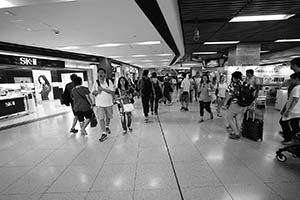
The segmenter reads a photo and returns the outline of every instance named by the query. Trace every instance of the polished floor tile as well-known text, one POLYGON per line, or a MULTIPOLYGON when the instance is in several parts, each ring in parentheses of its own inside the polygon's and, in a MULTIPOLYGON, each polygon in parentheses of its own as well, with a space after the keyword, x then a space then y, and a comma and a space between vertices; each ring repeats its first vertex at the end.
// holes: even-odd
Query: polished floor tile
POLYGON ((285 200, 293 200, 300 199, 300 182, 296 183, 273 183, 267 184, 268 186, 285 200))
POLYGON ((133 200, 133 191, 111 191, 107 192, 90 192, 87 197, 86 200, 133 200))
POLYGON ((282 198, 268 187, 264 184, 239 184, 235 185, 227 185, 225 186, 228 191, 234 200, 251 200, 255 199, 272 200, 281 200, 282 198))
POLYGON ((206 187, 202 187, 191 189, 184 189, 183 192, 184 200, 232 200, 231 196, 230 195, 223 186, 204 186, 206 187))
POLYGON ((87 127, 88 136, 83 136, 79 133, 73 134, 69 132, 72 117, 70 113, 1 131, 0 152, 0 199, 57 200, 106 200, 110 199, 125 200, 150 200, 154 199, 169 200, 181 199, 180 189, 185 200, 203 199, 208 200, 266 200, 272 199, 293 200, 299 199, 300 169, 300 160, 287 155, 289 160, 285 163, 281 163, 276 160, 275 153, 280 146, 281 137, 277 134, 280 127, 277 122, 280 116, 278 112, 270 108, 265 115, 264 138, 263 142, 256 142, 243 138, 236 141, 229 139, 224 127, 224 119, 219 117, 199 123, 199 103, 191 103, 189 112, 179 112, 180 106, 177 102, 171 106, 160 105, 159 116, 150 116, 150 122, 145 124, 139 99, 137 101, 132 124, 133 130, 126 135, 122 135, 122 129, 118 113, 116 109, 110 127, 112 131, 105 142, 98 142, 101 132, 99 127, 93 128, 87 127))
POLYGON ((191 162, 176 162, 174 163, 176 171, 179 181, 181 187, 184 188, 192 188, 206 186, 210 186, 221 185, 221 183, 213 171, 208 165, 207 163, 199 161, 195 161, 191 162))
POLYGON ((34 168, 28 173, 13 184, 2 193, 7 194, 25 194, 42 193, 46 191, 50 186, 55 179, 60 175, 64 168, 62 167, 38 167, 34 168))
POLYGON ((174 200, 181 200, 181 197, 179 191, 175 189, 173 190, 166 189, 162 190, 147 190, 135 191, 134 194, 134 199, 137 200, 174 200))
POLYGON ((87 195, 87 193, 69 193, 66 192, 62 193, 47 193, 43 194, 43 196, 38 200, 85 200, 85 199, 87 195))
POLYGON ((46 192, 88 192, 98 172, 99 168, 97 167, 91 166, 82 165, 78 166, 71 166, 66 169, 55 181, 50 187, 48 191, 46 192))
POLYGON ((133 191, 134 187, 135 174, 136 168, 136 164, 114 164, 116 165, 111 164, 107 165, 105 164, 101 169, 99 174, 97 176, 92 186, 91 191, 120 191, 124 190, 129 191, 133 191))
POLYGON ((135 188, 136 190, 155 189, 175 189, 177 186, 174 174, 172 168, 170 164, 158 164, 154 163, 156 164, 138 164, 136 181, 135 188))
POLYGON ((166 147, 150 147, 148 148, 140 148, 139 151, 138 162, 141 163, 169 163, 170 161, 167 151, 166 147))

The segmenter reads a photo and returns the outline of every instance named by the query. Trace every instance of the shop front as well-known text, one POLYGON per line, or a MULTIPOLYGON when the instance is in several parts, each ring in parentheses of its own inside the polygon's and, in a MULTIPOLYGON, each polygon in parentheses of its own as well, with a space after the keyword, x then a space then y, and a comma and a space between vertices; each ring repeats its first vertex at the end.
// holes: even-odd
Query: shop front
POLYGON ((0 55, 0 125, 7 124, 9 119, 18 117, 18 119, 27 116, 28 114, 33 115, 37 118, 67 111, 71 108, 61 105, 60 101, 60 97, 66 84, 71 81, 69 76, 74 73, 81 77, 85 86, 89 87, 91 84, 93 73, 89 63, 72 62, 63 60, 52 59, 42 59, 38 57, 8 55, 0 55))

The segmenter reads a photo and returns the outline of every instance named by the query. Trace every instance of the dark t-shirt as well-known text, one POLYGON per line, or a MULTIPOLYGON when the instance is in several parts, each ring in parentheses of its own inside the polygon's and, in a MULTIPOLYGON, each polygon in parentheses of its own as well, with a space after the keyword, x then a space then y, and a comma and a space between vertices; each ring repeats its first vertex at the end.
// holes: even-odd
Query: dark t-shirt
POLYGON ((80 111, 84 112, 90 110, 91 108, 91 106, 86 97, 87 96, 85 95, 90 93, 89 89, 83 86, 79 87, 74 87, 72 90, 71 95, 73 99, 73 103, 74 111, 76 112, 80 111))

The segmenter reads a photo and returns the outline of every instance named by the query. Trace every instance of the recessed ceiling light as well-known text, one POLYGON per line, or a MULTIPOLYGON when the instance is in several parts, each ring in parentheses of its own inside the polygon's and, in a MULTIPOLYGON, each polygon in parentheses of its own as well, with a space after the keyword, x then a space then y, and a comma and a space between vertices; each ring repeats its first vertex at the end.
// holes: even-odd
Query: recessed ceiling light
POLYGON ((130 57, 146 57, 148 55, 133 55, 130 57))
POLYGON ((241 41, 221 41, 217 42, 205 42, 204 45, 214 45, 217 44, 215 45, 220 44, 236 44, 240 42, 241 41))
POLYGON ((15 5, 6 0, 0 0, 0 9, 3 8, 5 8, 14 7, 15 5))
POLYGON ((275 42, 300 42, 300 39, 278 39, 280 40, 276 40, 275 42))
POLYGON ((106 43, 108 44, 103 44, 95 45, 95 47, 102 47, 100 48, 105 47, 114 47, 123 46, 126 44, 116 43, 106 43))
POLYGON ((58 49, 65 50, 70 50, 74 49, 78 49, 81 47, 75 46, 69 46, 65 47, 62 47, 58 49))
POLYGON ((247 22, 264 21, 269 21, 280 20, 284 20, 289 19, 289 18, 294 16, 296 14, 279 14, 277 15, 265 15, 249 16, 241 16, 232 18, 229 22, 247 22))
POLYGON ((160 59, 162 60, 158 60, 164 62, 165 61, 169 61, 169 59, 160 59))
POLYGON ((211 54, 217 54, 217 52, 193 52, 192 54, 200 55, 211 54))
POLYGON ((159 41, 146 41, 144 42, 140 42, 132 43, 132 45, 150 45, 161 44, 161 42, 159 41))

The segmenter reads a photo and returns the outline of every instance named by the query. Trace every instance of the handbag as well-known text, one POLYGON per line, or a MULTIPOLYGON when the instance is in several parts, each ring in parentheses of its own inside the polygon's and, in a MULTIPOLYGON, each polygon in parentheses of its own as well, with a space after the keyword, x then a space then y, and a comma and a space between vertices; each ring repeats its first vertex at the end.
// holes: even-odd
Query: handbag
POLYGON ((92 110, 92 116, 90 120, 90 127, 92 127, 92 128, 97 126, 98 123, 94 112, 92 110))
MULTIPOLYGON (((125 111, 126 113, 134 111, 135 108, 134 107, 133 103, 130 103, 124 104, 122 98, 120 101, 122 106, 123 106, 124 113, 125 111)), ((121 96, 121 90, 118 88, 119 95, 121 96)))
POLYGON ((123 105, 124 112, 128 113, 126 112, 131 112, 135 110, 133 109, 135 109, 133 104, 129 103, 127 104, 123 104, 123 105))

